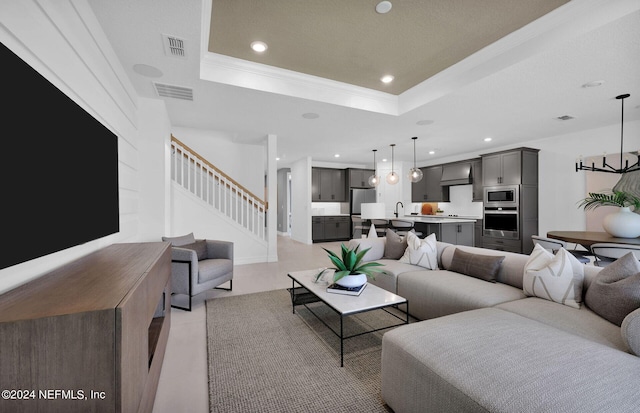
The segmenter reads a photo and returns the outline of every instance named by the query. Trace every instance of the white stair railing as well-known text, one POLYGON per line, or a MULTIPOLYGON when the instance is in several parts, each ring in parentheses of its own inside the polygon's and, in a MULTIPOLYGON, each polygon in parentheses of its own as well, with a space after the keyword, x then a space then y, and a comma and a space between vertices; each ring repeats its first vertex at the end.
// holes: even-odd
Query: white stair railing
POLYGON ((259 238, 266 241, 266 218, 267 204, 210 163, 176 138, 172 136, 171 144, 172 148, 171 171, 172 180, 225 216, 238 224, 259 238))

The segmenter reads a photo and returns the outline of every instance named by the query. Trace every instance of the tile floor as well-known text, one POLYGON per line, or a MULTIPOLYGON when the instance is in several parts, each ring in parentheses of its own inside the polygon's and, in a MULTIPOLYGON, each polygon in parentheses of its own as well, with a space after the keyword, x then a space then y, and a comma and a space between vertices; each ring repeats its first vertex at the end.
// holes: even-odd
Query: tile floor
POLYGON ((330 262, 323 247, 339 252, 340 242, 319 243, 308 245, 293 240, 285 236, 278 236, 278 262, 240 265, 234 267, 233 291, 212 290, 194 298, 191 312, 172 308, 172 323, 153 411, 155 413, 209 413, 205 312, 205 299, 287 288, 291 286, 291 279, 287 277, 287 272, 329 266, 330 262))

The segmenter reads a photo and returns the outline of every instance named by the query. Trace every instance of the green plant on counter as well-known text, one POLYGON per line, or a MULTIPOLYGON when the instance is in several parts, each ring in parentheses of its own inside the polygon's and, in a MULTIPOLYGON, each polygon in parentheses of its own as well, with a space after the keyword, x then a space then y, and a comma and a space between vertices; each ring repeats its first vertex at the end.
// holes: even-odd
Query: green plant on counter
POLYGON ((333 283, 348 275, 365 274, 368 278, 375 279, 375 274, 384 270, 376 268, 384 265, 376 262, 362 262, 363 257, 370 248, 359 251, 359 245, 352 249, 350 249, 342 243, 341 246, 341 256, 323 247, 328 254, 330 259, 336 267, 326 268, 320 271, 315 277, 316 283, 327 270, 335 270, 333 278, 333 283))
POLYGON ((585 211, 595 209, 602 206, 634 207, 634 211, 640 210, 640 198, 628 193, 621 191, 610 191, 612 192, 600 193, 589 193, 589 196, 580 201, 579 202, 579 207, 583 207, 585 211))

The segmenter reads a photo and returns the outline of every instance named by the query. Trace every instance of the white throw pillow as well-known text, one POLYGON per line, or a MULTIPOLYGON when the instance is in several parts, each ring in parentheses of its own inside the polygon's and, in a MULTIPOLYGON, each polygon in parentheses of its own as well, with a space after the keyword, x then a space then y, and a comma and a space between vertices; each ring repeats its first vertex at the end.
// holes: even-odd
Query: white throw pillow
POLYGON ((537 243, 524 268, 523 283, 523 291, 525 295, 538 297, 579 309, 582 301, 582 291, 584 276, 584 266, 571 254, 563 248, 559 249, 555 256, 537 243))
POLYGON ((432 270, 438 270, 437 259, 437 250, 436 237, 434 233, 431 234, 424 239, 420 239, 416 234, 410 231, 407 235, 407 247, 403 256, 398 260, 401 262, 419 266, 432 270))

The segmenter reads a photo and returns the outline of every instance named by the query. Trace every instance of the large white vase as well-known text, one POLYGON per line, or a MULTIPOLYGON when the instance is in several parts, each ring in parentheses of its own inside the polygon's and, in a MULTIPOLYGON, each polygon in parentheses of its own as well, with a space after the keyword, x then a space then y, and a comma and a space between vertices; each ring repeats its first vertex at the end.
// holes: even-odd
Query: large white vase
POLYGON ((640 236, 640 215, 637 214, 631 211, 629 207, 620 207, 619 211, 606 216, 603 221, 603 227, 605 231, 614 237, 621 238, 635 238, 640 236))
POLYGON ((337 284, 347 288, 356 287, 363 285, 367 282, 367 278, 365 274, 359 273, 361 274, 349 275, 345 276, 340 279, 336 282, 337 284))

